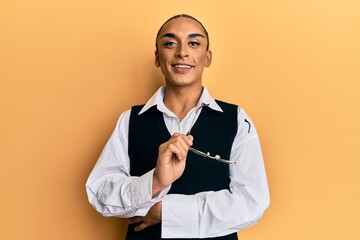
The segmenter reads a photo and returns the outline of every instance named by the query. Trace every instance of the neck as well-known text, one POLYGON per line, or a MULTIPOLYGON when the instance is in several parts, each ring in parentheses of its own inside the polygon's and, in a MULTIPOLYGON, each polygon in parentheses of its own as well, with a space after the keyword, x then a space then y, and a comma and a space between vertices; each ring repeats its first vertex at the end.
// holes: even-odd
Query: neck
POLYGON ((194 88, 188 89, 190 88, 178 88, 174 89, 167 86, 166 87, 166 91, 164 99, 164 103, 166 107, 170 110, 177 116, 180 121, 184 118, 189 111, 196 106, 201 96, 203 88, 201 86, 194 88))

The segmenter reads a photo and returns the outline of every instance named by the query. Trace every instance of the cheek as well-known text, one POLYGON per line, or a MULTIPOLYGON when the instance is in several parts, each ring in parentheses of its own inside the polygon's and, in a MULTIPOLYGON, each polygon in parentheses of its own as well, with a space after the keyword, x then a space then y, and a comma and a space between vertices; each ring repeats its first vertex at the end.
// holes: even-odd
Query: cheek
POLYGON ((169 76, 169 75, 171 71, 169 68, 169 66, 163 62, 161 62, 160 65, 160 69, 163 75, 165 76, 169 76))
POLYGON ((163 65, 163 66, 167 65, 167 64, 169 61, 169 57, 167 55, 161 54, 158 56, 158 61, 161 66, 163 65))
POLYGON ((195 59, 195 61, 197 65, 198 66, 205 67, 207 59, 206 56, 201 55, 200 57, 199 55, 199 57, 195 59))

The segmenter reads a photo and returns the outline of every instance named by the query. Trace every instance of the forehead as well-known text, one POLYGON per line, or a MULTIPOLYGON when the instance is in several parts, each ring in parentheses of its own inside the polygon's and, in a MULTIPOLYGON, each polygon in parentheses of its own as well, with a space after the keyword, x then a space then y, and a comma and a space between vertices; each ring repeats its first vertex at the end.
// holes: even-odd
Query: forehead
POLYGON ((184 17, 180 17, 172 20, 166 23, 161 30, 159 34, 160 37, 164 34, 169 33, 173 33, 180 36, 181 35, 186 35, 194 33, 199 33, 205 36, 205 32, 202 26, 196 21, 190 18, 184 17))

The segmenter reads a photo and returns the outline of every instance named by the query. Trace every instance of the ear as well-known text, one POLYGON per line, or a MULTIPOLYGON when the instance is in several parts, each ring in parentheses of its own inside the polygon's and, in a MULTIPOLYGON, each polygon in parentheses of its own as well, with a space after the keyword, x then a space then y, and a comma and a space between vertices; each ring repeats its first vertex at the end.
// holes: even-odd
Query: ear
POLYGON ((158 52, 156 49, 155 54, 155 65, 156 67, 160 67, 159 58, 158 52))
POLYGON ((211 50, 207 50, 206 56, 205 67, 210 67, 212 60, 212 54, 211 50))

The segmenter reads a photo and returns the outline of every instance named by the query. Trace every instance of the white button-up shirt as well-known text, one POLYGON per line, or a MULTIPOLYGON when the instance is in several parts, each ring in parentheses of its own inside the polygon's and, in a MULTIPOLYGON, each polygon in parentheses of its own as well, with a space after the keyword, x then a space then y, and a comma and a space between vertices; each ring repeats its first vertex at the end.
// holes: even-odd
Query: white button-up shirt
MULTIPOLYGON (((222 236, 235 232, 255 224, 261 217, 269 204, 269 193, 265 169, 258 136, 254 125, 244 110, 238 107, 238 130, 231 149, 230 160, 241 161, 240 165, 230 164, 230 185, 228 190, 201 192, 194 195, 168 194, 171 185, 152 198, 152 182, 154 169, 139 177, 130 176, 130 162, 128 154, 128 130, 131 110, 124 112, 120 117, 115 129, 102 152, 86 183, 86 188, 89 200, 96 210, 105 216, 114 216, 126 218, 137 216, 144 216, 156 202, 162 201, 162 238, 202 238, 222 236), (248 133, 249 125, 243 122, 246 118, 250 123, 250 132, 248 133)), ((196 107, 189 111, 182 121, 163 104, 165 94, 165 88, 161 87, 144 106, 139 115, 156 105, 157 109, 162 112, 166 126, 171 134, 176 132, 185 134, 189 131, 199 115, 201 108, 195 112, 204 103, 213 110, 222 112, 220 107, 205 88, 196 107)))

